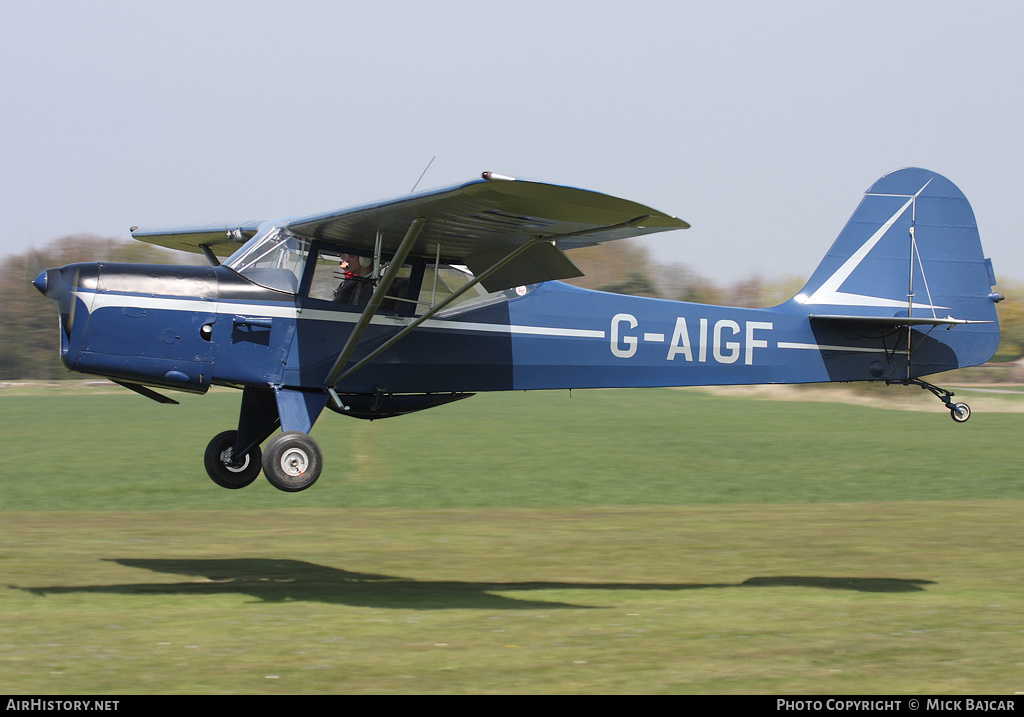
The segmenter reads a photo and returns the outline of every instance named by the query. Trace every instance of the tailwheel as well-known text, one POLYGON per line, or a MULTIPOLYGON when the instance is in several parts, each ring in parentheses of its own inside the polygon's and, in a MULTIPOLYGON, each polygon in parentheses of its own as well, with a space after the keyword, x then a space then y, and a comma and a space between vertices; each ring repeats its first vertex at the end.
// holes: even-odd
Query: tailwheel
POLYGON ((274 487, 287 492, 299 492, 309 487, 319 478, 322 468, 322 454, 316 442, 308 435, 299 431, 288 431, 275 436, 267 445, 263 458, 263 470, 268 480, 274 487))
POLYGON ((959 402, 950 407, 951 418, 958 423, 966 422, 970 418, 971 410, 967 403, 959 402))
POLYGON ((257 444, 245 454, 237 458, 233 455, 236 442, 237 431, 232 430, 223 432, 214 437, 208 445, 204 457, 205 467, 210 477, 217 485, 229 489, 238 489, 250 485, 259 475, 261 468, 261 450, 257 444))
MULTIPOLYGON (((919 379, 902 379, 897 382, 906 385, 916 385, 934 394, 950 411, 951 416, 956 423, 964 423, 970 418, 971 410, 968 404, 961 402, 953 403, 952 398, 954 395, 953 391, 946 390, 919 379)), ((888 384, 897 381, 887 381, 888 384)))

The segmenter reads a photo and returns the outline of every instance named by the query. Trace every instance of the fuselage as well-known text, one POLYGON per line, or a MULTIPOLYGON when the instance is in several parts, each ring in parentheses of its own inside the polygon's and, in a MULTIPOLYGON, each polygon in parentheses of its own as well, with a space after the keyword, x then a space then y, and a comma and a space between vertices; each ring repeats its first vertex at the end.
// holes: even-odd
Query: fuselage
MULTIPOLYGON (((930 373, 959 366, 957 356, 938 344, 929 352, 927 332, 914 331, 915 360, 907 371, 907 330, 864 331, 813 322, 795 300, 770 309, 726 307, 637 297, 581 289, 557 281, 485 295, 436 315, 337 386, 339 391, 352 394, 466 392, 511 390, 877 380, 930 373)), ((87 263, 70 265, 59 270, 73 300, 61 312, 62 361, 68 369, 142 384, 203 393, 211 385, 275 387, 323 390, 326 375, 359 318, 361 308, 261 286, 226 267, 135 265, 87 263)), ((383 312, 374 317, 351 361, 357 361, 414 320, 412 316, 383 312)))

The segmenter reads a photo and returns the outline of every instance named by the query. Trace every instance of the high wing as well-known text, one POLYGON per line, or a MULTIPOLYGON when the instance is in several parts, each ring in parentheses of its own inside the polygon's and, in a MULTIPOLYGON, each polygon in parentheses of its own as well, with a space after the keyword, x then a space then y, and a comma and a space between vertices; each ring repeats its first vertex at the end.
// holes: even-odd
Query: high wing
POLYGON ((442 260, 458 264, 484 251, 508 250, 536 236, 556 240, 566 249, 658 231, 689 227, 687 223, 637 203, 595 192, 563 186, 515 180, 482 179, 453 187, 373 205, 291 220, 286 224, 294 233, 356 248, 373 249, 377 230, 385 236, 384 251, 394 251, 412 221, 421 217, 428 221, 411 252, 415 256, 434 257, 438 243, 442 248, 442 260))
MULTIPOLYGON (((282 220, 279 224, 295 234, 370 255, 378 248, 386 255, 406 251, 408 256, 439 258, 443 263, 464 264, 477 274, 489 273, 482 283, 490 290, 582 275, 562 250, 611 240, 688 227, 686 222, 635 202, 577 188, 515 180, 485 173, 482 180, 402 198, 328 213, 282 220), (417 227, 414 239, 406 236, 413 225, 417 227)), ((166 231, 133 229, 133 237, 172 248, 206 252, 203 243, 212 251, 237 248, 237 242, 253 234, 260 223, 251 222, 237 227, 228 224, 166 231)))

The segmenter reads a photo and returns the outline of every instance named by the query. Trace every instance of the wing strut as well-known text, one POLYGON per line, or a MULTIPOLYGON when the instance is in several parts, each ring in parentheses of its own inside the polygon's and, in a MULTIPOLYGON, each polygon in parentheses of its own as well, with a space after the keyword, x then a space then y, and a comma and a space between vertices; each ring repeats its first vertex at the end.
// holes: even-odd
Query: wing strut
POLYGON ((375 350, 362 359, 355 365, 332 380, 334 370, 325 383, 332 398, 337 406, 341 408, 342 404, 334 389, 334 385, 350 375, 399 341, 424 322, 450 305, 471 289, 539 242, 544 238, 536 237, 517 247, 485 271, 471 280, 441 302, 397 333, 375 350))
MULTIPOLYGON (((491 276, 541 241, 554 241, 558 239, 591 233, 592 229, 552 236, 536 236, 518 246, 437 305, 405 327, 349 369, 342 370, 354 351, 359 338, 367 326, 372 315, 367 316, 370 307, 365 311, 334 365, 325 382, 325 386, 335 406, 340 409, 344 407, 334 388, 337 384, 378 356, 407 335, 427 320, 446 308, 471 289, 491 276)), ((643 215, 605 228, 614 229, 635 226, 648 219, 649 215, 643 215)), ((416 230, 417 235, 422 224, 416 230)), ((377 299, 377 291, 373 296, 377 299)))
MULTIPOLYGON (((353 333, 325 381, 325 385, 335 406, 340 409, 344 407, 334 388, 337 384, 378 356, 399 341, 424 322, 446 308, 471 289, 497 272, 532 247, 542 241, 554 241, 561 238, 590 233, 593 229, 553 236, 536 236, 515 248, 495 263, 430 310, 405 327, 349 369, 342 372, 342 368, 354 351, 358 337, 353 333)), ((613 229, 635 226, 648 219, 649 215, 643 215, 606 228, 613 229)), ((356 329, 361 334, 365 326, 360 331, 358 323, 356 329)))
MULTIPOLYGON (((381 280, 376 287, 372 296, 362 313, 347 341, 325 380, 325 387, 330 389, 338 382, 339 377, 355 350, 363 334, 370 324, 373 317, 377 312, 398 272, 426 222, 425 218, 419 217, 413 221, 381 280)), ((336 404, 340 404, 332 388, 331 392, 336 404)))

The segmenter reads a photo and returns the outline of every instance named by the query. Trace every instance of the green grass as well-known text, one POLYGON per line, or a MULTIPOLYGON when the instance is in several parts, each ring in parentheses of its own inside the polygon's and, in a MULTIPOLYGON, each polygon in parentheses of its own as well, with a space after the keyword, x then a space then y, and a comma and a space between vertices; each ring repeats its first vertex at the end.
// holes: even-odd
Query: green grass
POLYGON ((224 390, 204 397, 185 395, 181 406, 161 406, 127 392, 90 395, 87 390, 0 396, 0 426, 8 448, 0 453, 0 510, 236 509, 314 507, 450 508, 454 507, 656 505, 991 499, 1024 499, 1017 442, 1024 433, 1024 413, 995 413, 977 409, 968 424, 955 425, 939 402, 917 389, 895 388, 889 391, 923 400, 926 413, 808 401, 772 401, 717 397, 699 391, 631 390, 488 394, 409 416, 366 423, 326 412, 313 431, 326 456, 324 474, 312 489, 300 494, 281 494, 262 479, 242 491, 225 491, 208 480, 201 460, 209 438, 237 422, 239 393, 224 390))
MULTIPOLYGON (((829 403, 718 397, 698 391, 605 391, 484 396, 416 415, 367 424, 327 414, 314 431, 325 452, 326 470, 318 484, 301 495, 279 493, 262 480, 241 491, 224 491, 205 478, 201 455, 209 438, 237 420, 237 393, 185 396, 180 407, 159 406, 126 392, 3 390, 0 402, 5 449, 0 455, 0 694, 570 693, 1007 694, 1024 689, 1024 575, 1020 569, 1024 488, 1019 459, 1024 413, 983 411, 984 395, 962 394, 977 409, 968 424, 956 425, 932 398, 921 412, 829 403)), ((1016 411, 1024 397, 998 397, 1016 411)))

